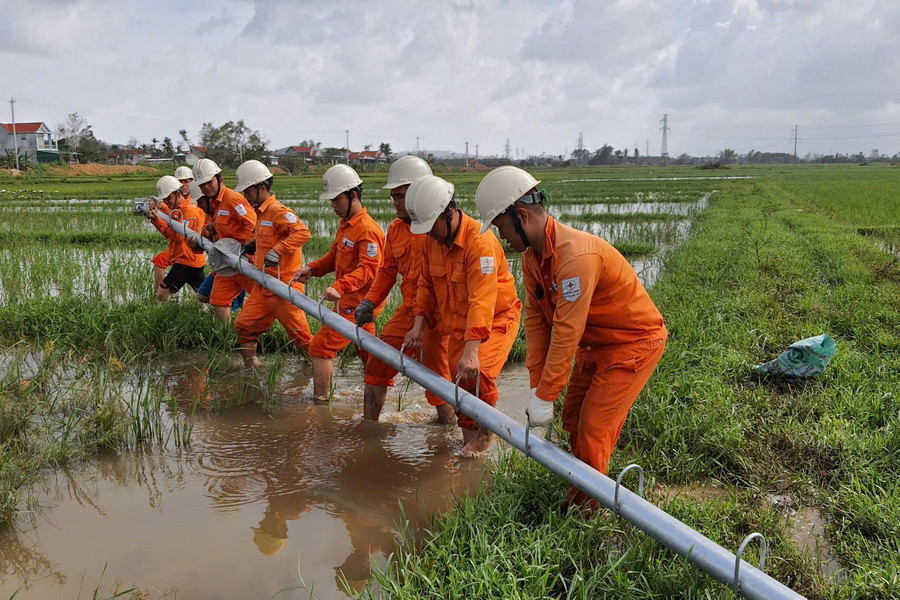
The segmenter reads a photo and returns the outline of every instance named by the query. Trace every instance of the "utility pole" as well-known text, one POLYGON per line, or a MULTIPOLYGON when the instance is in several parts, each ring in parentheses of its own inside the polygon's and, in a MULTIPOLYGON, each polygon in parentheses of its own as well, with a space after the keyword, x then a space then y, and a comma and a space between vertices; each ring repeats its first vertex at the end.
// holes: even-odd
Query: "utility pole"
POLYGON ((664 167, 666 164, 666 159, 668 158, 667 145, 667 132, 669 129, 667 125, 667 114, 664 114, 662 121, 662 125, 661 129, 662 133, 661 154, 661 158, 664 167))
POLYGON ((15 159, 16 170, 20 169, 17 144, 17 138, 16 125, 14 113, 14 105, 16 101, 14 98, 10 98, 11 115, 12 125, 12 133, 14 141, 14 145, 15 159))
POLYGON ((350 161, 349 160, 349 156, 350 152, 349 147, 349 129, 345 130, 346 140, 346 157, 347 163, 349 166, 350 161))
POLYGON ((419 136, 416 136, 416 155, 419 156, 420 156, 419 143, 419 136))
POLYGON ((477 143, 475 146, 475 161, 476 165, 478 162, 479 150, 479 146, 477 143))
POLYGON ((469 165, 469 143, 467 140, 465 143, 465 166, 468 167, 469 165))
POLYGON ((645 156, 649 156, 649 138, 645 138, 645 156))
POLYGON ((797 147, 798 131, 798 127, 795 123, 794 140, 794 163, 797 163, 797 147))

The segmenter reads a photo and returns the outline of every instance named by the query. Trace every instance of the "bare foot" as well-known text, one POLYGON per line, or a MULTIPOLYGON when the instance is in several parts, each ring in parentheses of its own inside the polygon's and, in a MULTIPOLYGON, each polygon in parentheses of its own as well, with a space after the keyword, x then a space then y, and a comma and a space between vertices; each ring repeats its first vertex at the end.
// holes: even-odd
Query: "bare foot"
POLYGON ((454 408, 449 404, 446 403, 436 406, 437 416, 437 424, 449 424, 453 422, 456 416, 454 408))
POLYGON ((465 444, 462 449, 458 452, 458 456, 462 458, 475 458, 484 455, 492 445, 494 434, 484 427, 480 427, 474 431, 464 429, 463 432, 465 444), (471 431, 468 437, 465 433, 471 431))

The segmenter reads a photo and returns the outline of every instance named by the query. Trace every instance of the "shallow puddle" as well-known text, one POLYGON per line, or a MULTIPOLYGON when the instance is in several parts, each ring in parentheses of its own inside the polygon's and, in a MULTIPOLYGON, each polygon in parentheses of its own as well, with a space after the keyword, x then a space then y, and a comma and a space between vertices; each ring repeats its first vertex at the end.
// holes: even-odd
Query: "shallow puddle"
MULTIPOLYGON (((1 597, 9 597, 21 588, 16 598, 90 597, 99 585, 102 598, 135 586, 150 597, 207 598, 270 598, 280 591, 304 584, 310 588, 283 591, 278 598, 317 598, 345 598, 343 577, 354 592, 365 586, 373 563, 383 566, 398 537, 402 515, 419 534, 431 515, 451 508, 456 494, 474 491, 484 476, 484 460, 460 460, 454 455, 461 445, 458 428, 433 424, 434 410, 426 404, 420 387, 400 384, 389 393, 381 423, 361 421, 362 376, 356 362, 338 375, 332 405, 311 403, 308 368, 292 367, 280 372, 275 402, 230 369, 214 383, 204 376, 201 361, 185 361, 167 381, 168 389, 185 404, 198 397, 206 406, 232 404, 221 410, 198 410, 188 450, 146 450, 99 458, 49 475, 32 490, 37 509, 22 513, 16 525, 0 533, 1 597)), ((529 388, 524 365, 514 363, 501 374, 499 407, 522 423, 529 388)))

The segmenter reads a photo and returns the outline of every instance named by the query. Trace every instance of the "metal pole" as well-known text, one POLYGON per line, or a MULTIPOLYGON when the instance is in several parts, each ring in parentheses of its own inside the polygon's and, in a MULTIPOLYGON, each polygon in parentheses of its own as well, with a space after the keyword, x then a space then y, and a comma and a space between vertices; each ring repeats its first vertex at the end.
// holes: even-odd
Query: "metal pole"
POLYGON ((14 103, 17 101, 13 98, 10 98, 11 113, 12 127, 12 133, 14 141, 14 145, 15 159, 16 170, 20 168, 19 162, 17 142, 17 138, 16 125, 14 113, 14 103))
MULTIPOLYGON (((741 595, 758 600, 796 600, 804 597, 744 561, 739 561, 739 580, 735 581, 736 555, 635 494, 540 436, 529 436, 527 429, 503 413, 433 372, 418 361, 402 357, 399 351, 332 311, 322 309, 321 304, 294 290, 277 278, 266 274, 248 262, 232 255, 225 255, 226 262, 240 272, 320 321, 376 357, 398 370, 497 435, 571 484, 577 487, 658 541, 722 583, 739 590, 741 595)), ((198 241, 205 250, 213 250, 213 244, 183 224, 174 222, 165 213, 157 213, 175 232, 198 241)))

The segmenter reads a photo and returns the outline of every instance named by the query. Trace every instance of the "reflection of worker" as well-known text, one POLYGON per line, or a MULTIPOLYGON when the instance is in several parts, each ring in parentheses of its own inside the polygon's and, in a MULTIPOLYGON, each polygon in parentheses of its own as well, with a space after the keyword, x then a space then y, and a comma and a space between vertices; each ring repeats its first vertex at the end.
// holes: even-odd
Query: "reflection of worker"
POLYGON ((171 267, 157 288, 157 298, 161 301, 167 301, 187 283, 196 291, 205 278, 205 255, 189 247, 186 239, 172 229, 158 216, 158 212, 166 211, 173 222, 183 222, 195 230, 199 229, 205 218, 203 212, 196 206, 191 204, 188 197, 184 192, 181 182, 173 176, 163 176, 156 183, 156 202, 152 204, 147 218, 169 241, 168 255, 171 267), (158 206, 161 202, 165 207, 158 206))
MULTIPOLYGON (((304 283, 311 277, 322 277, 331 272, 335 273, 335 282, 326 289, 323 295, 324 300, 337 302, 340 316, 354 322, 354 312, 369 290, 382 261, 384 242, 384 233, 361 204, 362 182, 357 173, 349 166, 339 164, 328 169, 323 176, 323 190, 319 200, 329 200, 333 210, 341 220, 329 252, 319 259, 300 269, 294 279, 304 283)), ((327 326, 323 325, 313 339, 310 350, 313 363, 314 394, 318 399, 328 395, 333 371, 332 359, 349 344, 349 340, 327 326)), ((374 334, 374 322, 364 326, 368 332, 374 334)), ((357 350, 365 363, 365 355, 361 350, 357 350)), ((380 312, 383 302, 374 312, 380 312)))
MULTIPOLYGON (((356 323, 361 326, 373 321, 375 308, 384 303, 399 274, 402 278, 401 287, 402 302, 380 333, 380 339, 397 349, 401 347, 405 334, 411 329, 415 319, 415 308, 425 235, 415 235, 410 232, 410 219, 405 207, 405 196, 410 184, 419 177, 433 173, 427 163, 419 157, 407 155, 394 162, 389 171, 388 180, 384 188, 390 190, 391 198, 398 216, 389 226, 386 238, 384 260, 368 293, 356 310, 356 323)), ((397 370, 371 355, 365 365, 364 418, 377 421, 386 398, 388 385, 392 387, 397 370)), ((446 378, 450 378, 447 364, 447 337, 435 327, 427 327, 423 339, 423 358, 425 366, 446 378)), ((449 423, 454 410, 431 391, 426 391, 426 400, 437 409, 439 423, 449 423)))
MULTIPOLYGON (((217 164, 210 159, 205 158, 198 161, 193 168, 194 178, 208 204, 207 212, 208 218, 203 230, 203 236, 212 241, 222 238, 232 238, 244 245, 252 239, 256 221, 256 213, 245 198, 237 191, 227 188, 222 181, 221 170, 217 164)), ((208 301, 215 309, 216 317, 221 321, 230 321, 232 303, 244 292, 249 292, 253 285, 253 281, 239 274, 231 277, 220 277, 210 274, 197 296, 202 301, 208 301)))
MULTIPOLYGON (((475 394, 477 377, 480 399, 493 406, 498 398, 496 380, 507 358, 518 333, 521 305, 500 243, 492 233, 481 233, 479 224, 455 206, 453 184, 434 176, 424 176, 415 181, 406 192, 406 207, 411 219, 411 233, 429 233, 424 248, 424 262, 418 290, 415 324, 405 338, 406 346, 413 349, 421 347, 426 321, 436 322, 449 336, 449 363, 452 378, 461 378, 463 388, 475 394)), ((493 438, 492 432, 460 413, 458 418, 465 444, 459 455, 466 457, 476 456, 489 448, 493 438)))
MULTIPOLYGON (((274 180, 272 173, 259 161, 252 160, 242 163, 237 170, 237 189, 243 192, 256 213, 256 236, 244 249, 244 254, 255 254, 255 265, 269 276, 276 277, 290 286, 292 278, 302 264, 302 247, 311 237, 309 230, 298 218, 295 213, 278 201, 271 191, 274 180)), ((261 334, 270 328, 276 319, 282 324, 295 346, 305 351, 309 349, 311 334, 304 311, 257 283, 235 323, 238 342, 246 366, 255 366, 260 364, 256 356, 257 342, 261 334)), ((302 294, 303 290, 302 284, 293 286, 302 294)))
MULTIPOLYGON (((605 474, 609 460, 630 408, 662 356, 667 334, 660 314, 627 260, 603 239, 556 222, 543 208, 544 194, 535 187, 541 182, 519 168, 504 165, 488 173, 477 188, 475 200, 486 230, 493 223, 513 250, 524 253, 522 264, 526 295, 525 331, 527 344, 526 365, 529 371, 532 390, 528 411, 530 426, 550 425, 553 417, 553 401, 569 385, 562 411, 562 426, 569 434, 573 455, 605 474), (575 371, 569 376, 574 356, 575 371)), ((585 494, 571 487, 565 505, 593 504, 585 494)))
POLYGON ((267 556, 273 556, 285 546, 288 536, 287 521, 297 519, 310 509, 311 501, 304 492, 299 491, 281 495, 271 495, 267 497, 268 504, 263 517, 257 527, 253 528, 253 541, 261 553, 267 556))

